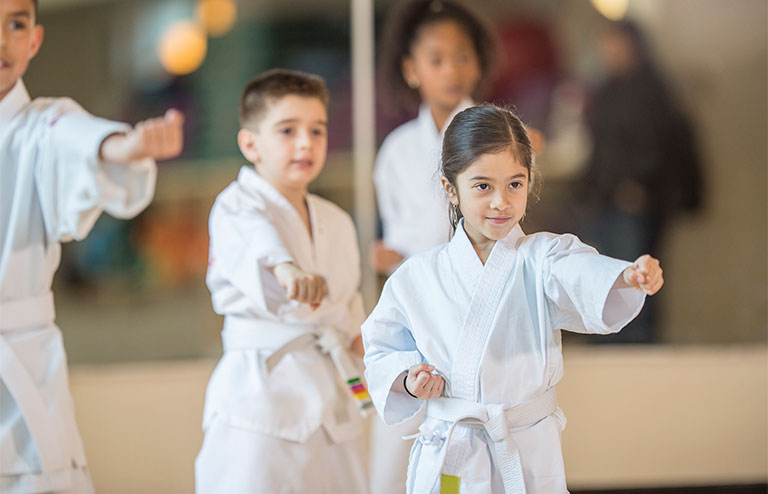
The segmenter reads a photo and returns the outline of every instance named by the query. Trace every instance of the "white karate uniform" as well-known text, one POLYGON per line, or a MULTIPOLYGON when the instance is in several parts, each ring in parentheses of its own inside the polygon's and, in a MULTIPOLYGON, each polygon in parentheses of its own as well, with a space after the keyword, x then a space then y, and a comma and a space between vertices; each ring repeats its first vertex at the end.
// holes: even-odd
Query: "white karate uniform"
MULTIPOLYGON (((397 127, 384 140, 377 155, 374 178, 379 210, 383 225, 383 241, 388 248, 397 251, 406 258, 448 241, 451 229, 448 213, 448 203, 441 185, 440 161, 442 134, 437 128, 429 108, 422 104, 416 118, 397 127)), ((467 98, 460 103, 445 123, 443 132, 455 115, 474 104, 467 98)))
POLYGON ((205 440, 196 461, 196 489, 198 493, 367 493, 367 478, 358 443, 362 433, 362 418, 348 390, 339 385, 339 375, 327 355, 310 345, 288 352, 270 373, 268 358, 292 339, 308 332, 336 331, 346 346, 357 336, 364 316, 359 291, 360 261, 355 227, 349 215, 334 204, 310 193, 306 196, 312 232, 311 236, 293 205, 250 166, 244 166, 237 179, 218 196, 210 216, 210 255, 207 279, 215 311, 226 316, 222 333, 224 353, 208 384, 203 422, 205 440), (308 305, 289 300, 269 268, 285 262, 294 262, 303 270, 323 277, 329 292, 314 313, 308 305))
POLYGON ((127 125, 95 118, 69 99, 41 98, 31 102, 23 83, 19 81, 0 103, 0 281, 0 493, 87 492, 92 490, 86 470, 85 456, 77 428, 68 383, 66 359, 59 328, 54 324, 54 308, 51 284, 60 260, 60 242, 82 239, 86 236, 103 210, 118 218, 131 218, 146 207, 154 192, 156 165, 151 159, 129 164, 110 164, 101 162, 98 157, 101 142, 110 134, 129 130, 127 125))
POLYGON ((426 404, 426 418, 412 449, 407 482, 408 493, 440 493, 441 474, 459 477, 460 493, 483 493, 522 492, 554 494, 567 492, 559 438, 566 422, 556 403, 554 387, 564 374, 559 330, 593 333, 615 333, 638 314, 644 302, 644 293, 633 288, 614 288, 614 283, 630 263, 602 256, 572 235, 536 234, 525 236, 518 224, 505 239, 497 241, 483 266, 463 229, 463 220, 451 242, 409 259, 388 280, 377 306, 363 325, 366 376, 375 406, 386 423, 395 424, 414 416, 426 404), (406 395, 401 381, 408 367, 422 362, 431 363, 446 380, 445 398, 425 401, 406 395))
MULTIPOLYGON (((446 242, 450 239, 451 226, 448 214, 449 205, 441 185, 440 160, 443 132, 438 130, 430 110, 426 105, 421 105, 417 118, 400 125, 385 138, 378 153, 373 177, 383 226, 383 242, 390 249, 397 251, 406 258, 446 242)), ((414 434, 422 418, 418 416, 407 422, 394 427, 385 425, 379 418, 374 418, 371 430, 370 466, 371 486, 373 494, 393 494, 404 491, 407 465, 411 442, 402 440, 403 436, 414 434)), ((473 104, 470 99, 464 99, 454 110, 445 123, 443 130, 449 125, 455 115, 473 104)))

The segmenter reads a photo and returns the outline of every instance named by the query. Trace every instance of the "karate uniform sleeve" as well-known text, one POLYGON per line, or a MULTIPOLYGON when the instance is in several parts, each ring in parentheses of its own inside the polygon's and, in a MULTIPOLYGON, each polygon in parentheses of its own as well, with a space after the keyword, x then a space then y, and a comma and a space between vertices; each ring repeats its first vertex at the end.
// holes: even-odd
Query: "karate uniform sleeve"
POLYGON ((366 367, 365 375, 373 402, 385 423, 392 425, 403 422, 418 413, 424 402, 405 393, 402 384, 403 374, 412 366, 425 361, 417 348, 405 313, 392 286, 395 278, 391 278, 386 283, 377 306, 362 326, 363 342, 365 350, 364 362, 366 367))
POLYGON ((583 243, 574 235, 562 235, 551 239, 544 257, 542 270, 544 291, 550 303, 550 311, 553 329, 563 329, 576 332, 606 334, 618 332, 638 315, 644 304, 645 296, 643 292, 632 287, 617 287, 616 283, 623 272, 631 263, 600 255, 595 249, 583 243))
POLYGON ((100 145, 109 135, 130 130, 130 126, 94 117, 86 112, 71 99, 56 100, 46 111, 50 113, 50 118, 45 121, 35 163, 35 179, 48 237, 55 241, 81 240, 88 234, 101 213, 105 211, 118 218, 131 218, 141 212, 150 202, 154 193, 157 169, 153 159, 144 159, 129 163, 106 163, 99 159, 100 145))
POLYGON ((391 249, 397 250, 398 241, 394 234, 397 226, 403 221, 400 206, 397 201, 398 193, 398 188, 392 177, 392 167, 391 162, 394 158, 394 154, 386 139, 377 156, 373 177, 376 193, 378 206, 383 228, 383 240, 385 245, 391 249))
MULTIPOLYGON (((266 208, 250 207, 246 209, 239 203, 234 184, 220 195, 213 207, 209 223, 210 239, 209 265, 207 279, 208 284, 214 297, 214 304, 217 305, 217 293, 223 284, 231 285, 248 299, 248 306, 277 315, 290 306, 295 308, 299 303, 287 299, 282 288, 278 285, 271 268, 283 263, 295 261, 286 247, 279 233, 271 223, 266 208)), ((221 313, 225 312, 223 306, 214 308, 221 313)), ((229 300, 222 300, 220 304, 230 304, 229 300)))

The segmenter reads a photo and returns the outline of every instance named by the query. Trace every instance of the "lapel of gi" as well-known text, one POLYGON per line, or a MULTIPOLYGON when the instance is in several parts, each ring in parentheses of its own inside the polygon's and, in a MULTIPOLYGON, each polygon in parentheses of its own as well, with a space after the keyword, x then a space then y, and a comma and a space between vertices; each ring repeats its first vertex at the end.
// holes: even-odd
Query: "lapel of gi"
POLYGON ((482 266, 464 231, 462 222, 457 228, 456 236, 452 242, 457 244, 450 252, 462 283, 469 282, 478 277, 465 319, 462 323, 462 328, 451 372, 451 392, 453 397, 476 401, 478 398, 477 377, 480 361, 483 354, 493 321, 502 297, 504 287, 515 261, 517 241, 524 235, 518 224, 505 238, 496 242, 484 266, 482 266), (466 258, 470 252, 473 257, 472 261, 466 258))

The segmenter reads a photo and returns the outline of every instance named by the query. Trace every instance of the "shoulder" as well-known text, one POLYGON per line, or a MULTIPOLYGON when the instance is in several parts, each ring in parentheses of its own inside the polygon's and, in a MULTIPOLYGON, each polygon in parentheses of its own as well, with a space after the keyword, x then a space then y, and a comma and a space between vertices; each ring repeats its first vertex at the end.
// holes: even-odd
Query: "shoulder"
POLYGON ((438 275, 439 267, 444 266, 448 263, 448 247, 451 243, 445 243, 421 252, 410 257, 403 262, 388 279, 395 285, 400 286, 414 286, 414 283, 420 283, 433 277, 438 275))
POLYGON ((356 234, 356 230, 354 222, 350 214, 333 202, 329 200, 313 194, 309 194, 311 202, 316 214, 320 215, 323 220, 330 223, 333 228, 343 228, 356 234))
POLYGON ((214 203, 212 211, 212 216, 215 212, 232 213, 241 213, 266 214, 268 210, 267 198, 257 190, 246 186, 240 179, 233 181, 219 193, 214 203))
POLYGON ((85 110, 76 102, 69 98, 60 98, 42 97, 35 99, 28 104, 20 114, 26 120, 31 121, 35 120, 40 121, 51 122, 70 112, 76 112, 85 113, 85 110))
POLYGON ((379 153, 385 155, 396 151, 399 147, 405 143, 413 141, 418 133, 418 119, 412 119, 400 125, 390 132, 385 138, 380 148, 379 153))
POLYGON ((557 234, 549 232, 540 232, 523 236, 520 240, 518 247, 519 251, 527 255, 535 257, 545 257, 562 253, 581 251, 586 251, 595 252, 595 249, 582 242, 578 237, 572 234, 557 234))

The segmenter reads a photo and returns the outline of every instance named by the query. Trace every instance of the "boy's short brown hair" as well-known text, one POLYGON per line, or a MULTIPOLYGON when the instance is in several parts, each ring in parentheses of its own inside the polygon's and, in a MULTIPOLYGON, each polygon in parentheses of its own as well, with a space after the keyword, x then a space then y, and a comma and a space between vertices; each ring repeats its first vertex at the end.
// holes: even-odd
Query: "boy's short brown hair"
POLYGON ((244 127, 248 124, 257 124, 264 114, 268 104, 272 101, 288 95, 295 95, 306 97, 317 98, 327 107, 329 99, 329 93, 324 80, 318 76, 302 72, 283 69, 274 69, 263 73, 252 80, 245 86, 240 100, 239 111, 239 118, 240 126, 244 127))

